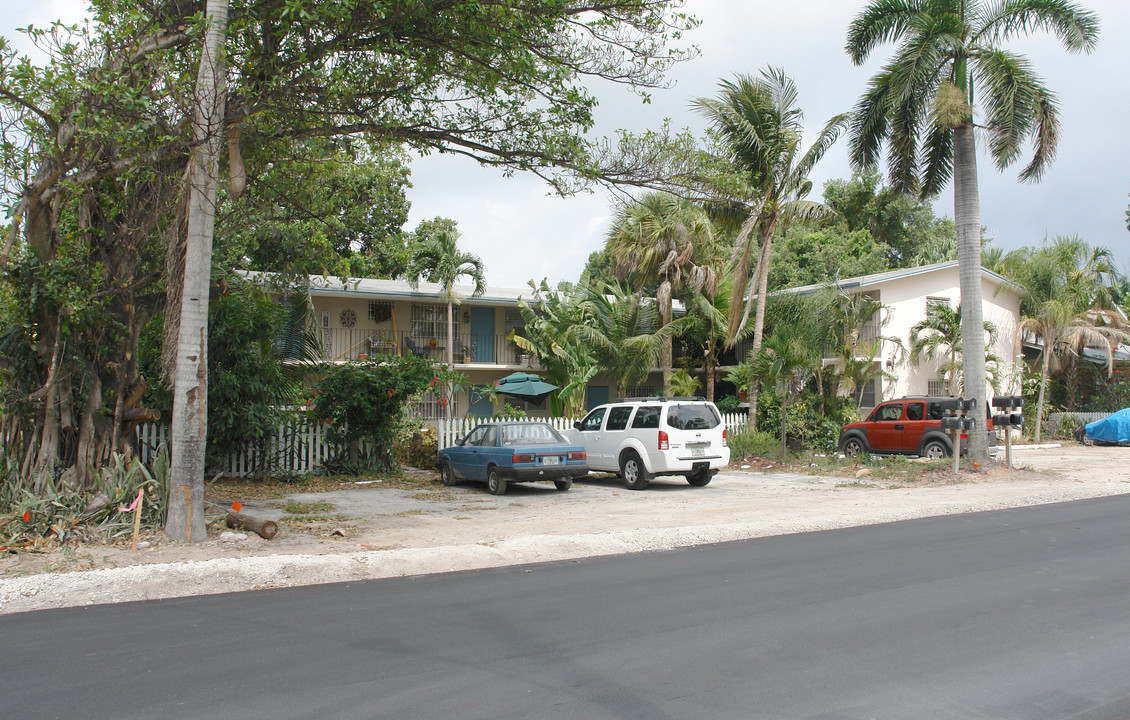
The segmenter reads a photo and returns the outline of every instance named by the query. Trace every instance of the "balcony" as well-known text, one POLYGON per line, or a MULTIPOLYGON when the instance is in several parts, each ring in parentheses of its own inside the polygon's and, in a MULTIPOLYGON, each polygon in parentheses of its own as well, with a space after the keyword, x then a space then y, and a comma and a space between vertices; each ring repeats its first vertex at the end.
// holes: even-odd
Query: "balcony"
MULTIPOLYGON (((389 331, 377 331, 352 328, 324 328, 319 331, 322 348, 322 359, 331 362, 357 361, 376 355, 404 355, 413 354, 440 362, 447 361, 447 337, 423 338, 408 332, 401 332, 395 335, 389 331)), ((453 358, 456 365, 472 366, 477 365, 512 368, 541 369, 537 359, 520 350, 506 335, 473 335, 455 338, 453 358)))

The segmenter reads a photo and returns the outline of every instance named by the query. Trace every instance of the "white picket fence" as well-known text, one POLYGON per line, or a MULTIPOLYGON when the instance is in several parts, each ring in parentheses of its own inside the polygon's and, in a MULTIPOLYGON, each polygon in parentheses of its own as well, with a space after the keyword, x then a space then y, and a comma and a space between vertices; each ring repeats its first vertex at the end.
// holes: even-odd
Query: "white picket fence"
MULTIPOLYGON (((323 466, 326 460, 341 453, 343 448, 328 441, 324 424, 301 420, 282 427, 265 450, 247 449, 230 454, 220 469, 212 468, 210 472, 222 472, 224 476, 241 477, 253 474, 260 468, 269 467, 275 472, 301 474, 314 472, 323 466)), ((145 463, 154 459, 161 446, 168 444, 168 425, 154 423, 145 423, 136 427, 140 459, 145 463)), ((436 431, 440 449, 452 445, 485 419, 470 417, 425 422, 436 431)), ((496 418, 501 420, 518 421, 545 422, 559 430, 570 429, 579 418, 496 418)), ((723 422, 729 433, 745 430, 747 420, 745 413, 723 414, 723 422)))

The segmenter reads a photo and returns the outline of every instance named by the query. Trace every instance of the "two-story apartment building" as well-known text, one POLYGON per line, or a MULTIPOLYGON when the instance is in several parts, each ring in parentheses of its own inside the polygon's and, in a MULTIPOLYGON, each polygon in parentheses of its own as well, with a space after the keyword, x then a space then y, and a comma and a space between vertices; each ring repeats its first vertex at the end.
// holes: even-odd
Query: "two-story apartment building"
MULTIPOLYGON (((352 362, 372 354, 387 353, 424 355, 445 362, 451 347, 455 369, 465 374, 473 387, 454 398, 454 414, 487 416, 500 411, 507 402, 537 416, 547 412, 545 404, 525 403, 512 398, 499 398, 492 402, 481 390, 513 371, 541 372, 537 360, 520 350, 510 337, 525 327, 517 301, 532 298, 532 290, 489 286, 483 295, 475 297, 469 284, 454 287, 463 300, 455 306, 452 337, 447 332, 447 307, 436 284, 421 282, 415 288, 404 281, 310 276, 309 292, 322 342, 324 359, 331 362, 352 362)), ((955 261, 841 280, 836 285, 846 293, 866 293, 884 305, 885 324, 872 329, 873 336, 894 336, 909 348, 911 328, 940 303, 955 307, 960 303, 958 265, 955 261)), ((946 394, 948 387, 939 362, 927 359, 914 366, 895 343, 885 342, 875 360, 888 373, 863 391, 861 404, 868 408, 883 399, 911 394, 946 394)), ((1019 352, 1019 288, 998 274, 982 269, 983 316, 998 328, 991 352, 1001 360, 996 374, 1012 379, 1019 352)), ((587 396, 589 407, 615 399, 616 382, 599 375, 589 384, 587 396)), ((641 386, 627 389, 627 395, 657 394, 662 387, 658 368, 641 386)), ((428 397, 419 409, 425 418, 440 417, 443 413, 435 397, 428 397)), ((736 348, 730 357, 745 358, 748 343, 736 348)), ((821 286, 794 288, 790 292, 812 292, 821 286)))

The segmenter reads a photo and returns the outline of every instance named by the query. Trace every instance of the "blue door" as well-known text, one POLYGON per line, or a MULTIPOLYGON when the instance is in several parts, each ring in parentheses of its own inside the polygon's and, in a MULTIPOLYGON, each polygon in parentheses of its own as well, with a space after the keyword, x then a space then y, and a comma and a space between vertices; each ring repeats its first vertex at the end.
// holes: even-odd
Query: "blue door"
POLYGON ((473 307, 470 310, 470 329, 472 349, 472 361, 480 363, 495 363, 494 340, 494 334, 495 312, 493 308, 473 307))
POLYGON ((586 387, 586 408, 590 410, 598 406, 608 402, 609 390, 608 386, 590 386, 586 387))
POLYGON ((477 417, 487 418, 493 415, 493 406, 492 401, 489 395, 489 388, 483 388, 471 387, 468 392, 469 394, 469 415, 477 417))

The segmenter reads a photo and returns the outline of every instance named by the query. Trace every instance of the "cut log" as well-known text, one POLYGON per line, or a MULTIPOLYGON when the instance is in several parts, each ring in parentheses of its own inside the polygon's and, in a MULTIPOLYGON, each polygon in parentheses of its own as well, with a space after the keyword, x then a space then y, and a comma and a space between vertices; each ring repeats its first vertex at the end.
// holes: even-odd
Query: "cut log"
POLYGON ((229 509, 226 516, 226 523, 228 527, 235 529, 247 529, 254 532, 264 539, 272 539, 278 533, 278 525, 274 521, 255 518, 229 509))

